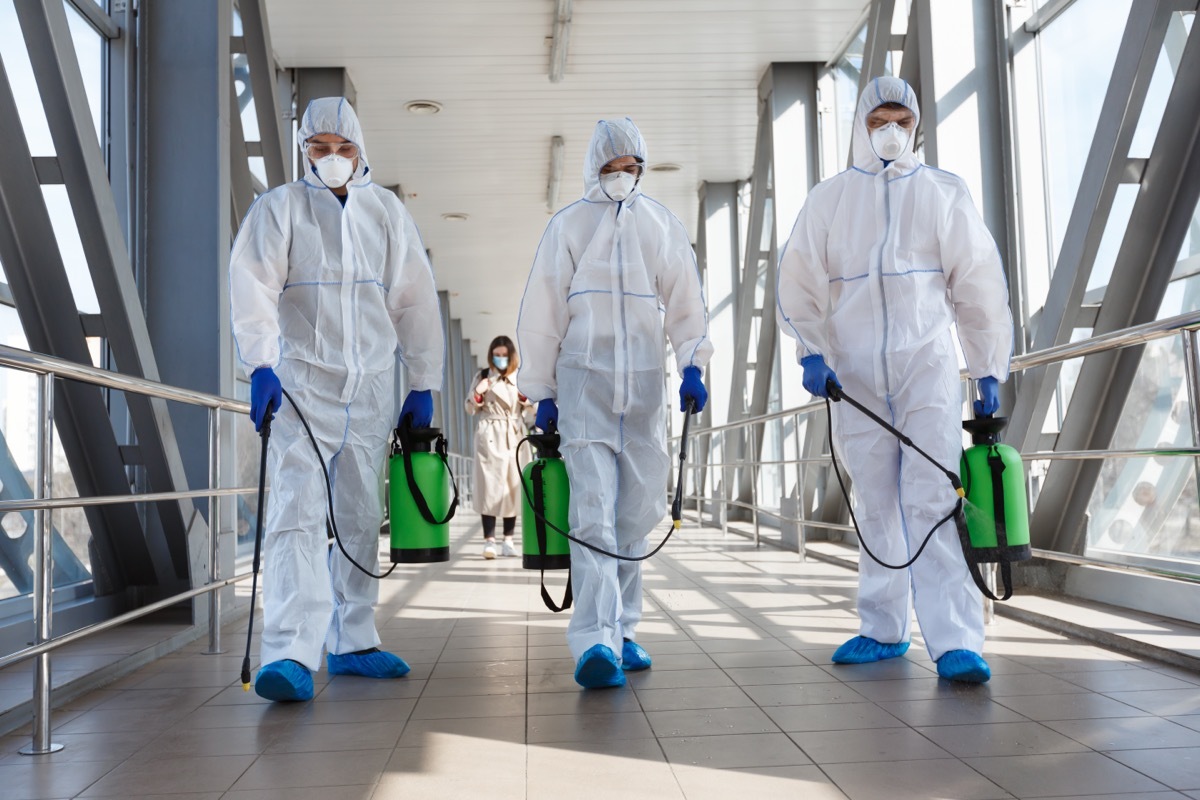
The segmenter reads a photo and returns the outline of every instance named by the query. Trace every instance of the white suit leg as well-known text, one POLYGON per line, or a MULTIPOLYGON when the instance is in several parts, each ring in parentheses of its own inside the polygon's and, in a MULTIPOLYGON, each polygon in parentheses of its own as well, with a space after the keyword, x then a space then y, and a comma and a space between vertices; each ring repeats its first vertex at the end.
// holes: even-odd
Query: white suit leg
POLYGON ((322 648, 332 609, 332 600, 326 563, 325 496, 323 477, 311 445, 290 404, 285 402, 284 407, 274 418, 268 458, 268 472, 271 488, 268 495, 263 546, 263 629, 260 660, 265 664, 284 659, 292 659, 315 671, 320 670, 322 648))
MULTIPOLYGON (((661 436, 656 436, 654 429, 643 433, 636 424, 629 424, 622 453, 618 457, 617 537, 622 555, 639 556, 647 552, 649 535, 659 526, 666 514, 666 493, 669 471, 669 459, 662 446, 661 436)), ((642 613, 642 562, 622 562, 617 565, 622 600, 620 621, 622 638, 634 639, 642 613)))
MULTIPOLYGON (((911 570, 913 577, 913 598, 918 622, 931 658, 935 660, 949 650, 962 649, 982 653, 984 634, 981 597, 969 574, 953 520, 943 523, 911 570)), ((940 463, 957 472, 962 446, 960 427, 961 389, 953 358, 948 353, 941 358, 914 358, 911 376, 896 398, 897 405, 907 409, 899 425, 917 444, 940 463)), ((907 450, 901 454, 901 502, 905 517, 904 524, 915 549, 934 525, 952 509, 957 499, 946 475, 916 453, 907 450)))
MULTIPOLYGON (((571 573, 575 601, 566 636, 573 657, 576 661, 595 644, 606 644, 619 659, 621 635, 618 622, 622 607, 618 590, 617 561, 571 542, 571 573)), ((615 505, 617 484, 617 455, 605 444, 583 442, 566 445, 562 449, 570 482, 571 499, 569 513, 570 527, 576 537, 611 552, 617 549, 615 505)))
MULTIPOLYGON (((379 574, 379 540, 384 508, 384 481, 387 462, 388 427, 393 416, 392 377, 390 370, 386 375, 367 379, 351 407, 345 444, 331 461, 336 519, 343 544, 357 562, 374 573, 379 574)), ((329 566, 335 610, 325 645, 331 654, 344 654, 379 646, 380 640, 375 624, 374 610, 379 594, 379 581, 365 574, 347 560, 335 543, 329 554, 329 566)))
MULTIPOLYGON (((834 429, 839 459, 853 483, 854 511, 860 531, 871 551, 887 564, 902 564, 910 558, 897 496, 900 457, 898 441, 859 411, 842 402, 834 406, 834 429)), ((860 634, 883 643, 895 643, 909 640, 911 629, 910 578, 908 570, 892 570, 879 565, 864 552, 860 552, 858 603, 860 634)), ((849 373, 838 376, 846 391, 884 419, 891 421, 891 412, 884 401, 874 396, 874 390, 849 373)))

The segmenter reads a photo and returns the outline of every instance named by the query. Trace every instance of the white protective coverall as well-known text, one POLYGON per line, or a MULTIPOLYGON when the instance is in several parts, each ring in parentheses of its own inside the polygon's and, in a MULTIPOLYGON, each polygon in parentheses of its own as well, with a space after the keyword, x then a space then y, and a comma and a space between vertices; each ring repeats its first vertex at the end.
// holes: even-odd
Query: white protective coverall
MULTIPOLYGON (((398 344, 413 390, 441 389, 444 345, 435 281, 415 224, 395 193, 372 183, 359 120, 351 106, 339 97, 313 100, 300 122, 298 144, 319 133, 337 134, 359 146, 359 162, 349 184, 345 207, 311 170, 302 179, 266 192, 251 207, 235 241, 230 266, 232 325, 240 361, 248 375, 259 366, 272 366, 307 418, 329 470, 337 525, 345 547, 362 566, 378 572, 378 541, 383 512, 388 436, 396 421, 394 374, 398 344)), ((322 645, 335 655, 379 646, 373 611, 379 583, 356 569, 337 548, 326 548, 327 498, 322 469, 293 407, 285 399, 272 424, 268 465, 271 490, 265 522, 262 663, 290 658, 315 671, 321 666, 322 645)))
POLYGON ((529 457, 530 447, 520 448, 521 462, 517 463, 517 445, 526 434, 527 420, 532 408, 528 400, 521 397, 511 375, 506 376, 491 367, 472 390, 465 403, 467 413, 476 417, 477 423, 474 440, 473 501, 475 511, 482 515, 504 518, 516 517, 521 511, 521 471, 529 457), (483 388, 481 404, 474 401, 479 388, 483 388))
MULTIPOLYGON (((852 134, 854 166, 812 188, 780 259, 778 282, 778 321, 783 331, 797 340, 797 359, 822 354, 847 393, 899 429, 943 465, 957 472, 962 446, 961 418, 963 398, 951 325, 955 323, 971 377, 1007 380, 1012 344, 1012 327, 1006 283, 996 245, 959 177, 924 165, 913 152, 912 135, 900 157, 886 166, 872 148, 865 119, 870 112, 887 101, 901 103, 920 120, 916 96, 904 81, 886 76, 870 82, 859 101, 852 134)), ((892 565, 906 562, 932 527, 953 508, 957 497, 946 476, 847 403, 834 403, 833 416, 836 451, 854 483, 854 509, 862 535, 875 555, 892 565)), ((920 558, 909 570, 888 570, 864 555, 860 560, 858 605, 862 635, 886 644, 909 640, 913 603, 931 659, 958 648, 981 653, 984 637, 981 598, 968 573, 953 521, 941 526, 920 558)))
MULTIPOLYGON (((518 388, 533 402, 556 397, 560 415, 559 429, 570 485, 569 523, 573 535, 611 552, 637 557, 646 551, 646 537, 665 517, 669 462, 665 438, 666 405, 664 328, 674 350, 679 372, 690 365, 703 369, 712 354, 702 287, 686 228, 671 212, 636 188, 622 203, 610 200, 599 184, 600 169, 611 160, 631 154, 645 164, 646 146, 636 126, 628 119, 598 122, 584 163, 584 197, 552 217, 539 246, 522 301, 517 330, 522 361, 518 374, 518 388)), ((641 612, 641 564, 606 557, 574 543, 570 545, 575 604, 566 636, 576 662, 592 645, 606 644, 620 660, 623 638, 634 639, 641 612)))

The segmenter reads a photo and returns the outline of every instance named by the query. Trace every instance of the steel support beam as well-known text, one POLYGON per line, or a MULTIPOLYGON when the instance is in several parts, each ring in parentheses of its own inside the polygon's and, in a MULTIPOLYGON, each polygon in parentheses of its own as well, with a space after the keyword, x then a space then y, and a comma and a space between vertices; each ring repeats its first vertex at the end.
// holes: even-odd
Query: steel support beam
MULTIPOLYGON (((87 364, 91 359, 66 272, 26 140, 6 70, 0 60, 0 139, 7 143, 0 159, 0 257, 30 349, 87 364)), ((62 380, 56 386, 57 431, 79 492, 84 495, 129 493, 118 446, 100 388, 62 380)), ((153 584, 155 573, 139 517, 131 506, 115 506, 86 511, 93 535, 92 559, 98 593, 112 593, 129 585, 153 584)))
MULTIPOLYGON (((1096 336, 1155 320, 1200 199, 1200 37, 1200 33, 1194 28, 1184 49, 1161 123, 1093 331, 1096 336)), ((1058 449, 1077 450, 1105 449, 1111 446, 1144 351, 1138 347, 1085 357, 1058 440, 1058 449)), ((1049 468, 1033 517, 1034 530, 1049 549, 1081 555, 1086 547, 1086 514, 1103 462, 1057 461, 1049 468)), ((1172 13, 1160 6, 1159 14, 1172 13)))
MULTIPOLYGON (((759 83, 759 123, 754 170, 751 180, 752 197, 744 260, 738 285, 735 346, 729 415, 732 420, 742 415, 756 416, 767 412, 772 401, 779 403, 784 392, 777 372, 780 362, 775 309, 776 263, 809 189, 816 183, 819 172, 817 83, 818 63, 775 63, 770 66, 759 83)), ((747 503, 754 491, 750 470, 743 470, 738 489, 738 498, 747 503)), ((755 452, 740 455, 756 459, 761 453, 765 432, 760 426, 750 438, 755 452)))
POLYGON ((934 167, 938 167, 937 129, 938 118, 934 77, 932 27, 930 0, 913 0, 910 11, 901 68, 899 77, 913 86, 922 105, 921 119, 917 133, 917 142, 923 149, 925 163, 934 167))
MULTIPOLYGON (((1031 347, 1039 350, 1067 342, 1075 328, 1085 291, 1119 183, 1123 176, 1131 142, 1139 120, 1153 71, 1165 36, 1169 13, 1179 3, 1166 0, 1153 0, 1132 9, 1120 45, 1072 211, 1031 347)), ((1006 434, 1010 443, 1020 451, 1038 450, 1044 420, 1058 384, 1061 364, 1023 372, 1021 385, 1006 434)), ((1057 531, 1034 530, 1035 546, 1048 548, 1057 531)))
MULTIPOLYGON (((156 380, 160 377, 103 158, 97 139, 77 57, 62 4, 53 0, 17 4, 17 9, 71 203, 116 366, 125 373, 156 380)), ((187 481, 166 402, 130 395, 126 398, 149 481, 154 491, 167 492, 186 487, 187 481)), ((154 505, 163 532, 147 535, 147 543, 154 555, 160 588, 175 592, 187 580, 189 565, 187 536, 190 513, 180 502, 164 502, 154 505)), ((177 156, 165 163, 181 163, 177 156)))
POLYGON ((239 0, 238 6, 241 16, 245 49, 250 69, 250 82, 255 103, 261 147, 268 187, 272 188, 287 182, 291 176, 286 167, 292 148, 290 141, 290 128, 285 131, 281 121, 283 117, 278 103, 276 68, 266 13, 265 0, 239 0))
POLYGON ((872 0, 868 12, 866 38, 858 84, 858 96, 862 94, 870 80, 884 74, 886 59, 891 46, 891 35, 895 4, 895 0, 872 0))
MULTIPOLYGON (((140 273, 147 311, 148 331, 166 383, 226 396, 234 395, 234 362, 229 319, 228 264, 232 233, 231 188, 229 142, 233 101, 230 95, 232 0, 181 4, 166 0, 143 0, 139 14, 144 16, 145 103, 142 109, 147 130, 142 156, 148 166, 144 189, 146 199, 142 217, 145 259, 140 273)), ((201 487, 208 483, 209 421, 206 409, 179 405, 172 407, 187 476, 178 483, 201 487)), ((209 553, 206 530, 200 532, 190 554, 192 584, 207 580, 209 553)), ((222 453, 233 453, 232 426, 223 426, 222 453)), ((189 519, 208 513, 207 501, 188 503, 189 519)), ((233 544, 220 544, 220 552, 233 553, 233 544)))

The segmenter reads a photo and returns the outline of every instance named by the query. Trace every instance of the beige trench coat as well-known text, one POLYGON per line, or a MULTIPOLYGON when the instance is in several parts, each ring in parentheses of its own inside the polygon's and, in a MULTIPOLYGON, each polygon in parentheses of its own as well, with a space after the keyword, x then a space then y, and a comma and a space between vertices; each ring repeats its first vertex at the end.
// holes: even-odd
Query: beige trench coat
POLYGON ((480 377, 474 390, 466 399, 466 412, 478 418, 474 441, 474 507, 478 514, 503 518, 517 516, 521 509, 520 473, 530 456, 529 444, 521 448, 521 465, 516 464, 517 443, 525 436, 533 409, 532 404, 520 396, 511 376, 503 377, 493 368, 485 378, 480 377), (482 404, 475 401, 476 394, 483 396, 482 404))

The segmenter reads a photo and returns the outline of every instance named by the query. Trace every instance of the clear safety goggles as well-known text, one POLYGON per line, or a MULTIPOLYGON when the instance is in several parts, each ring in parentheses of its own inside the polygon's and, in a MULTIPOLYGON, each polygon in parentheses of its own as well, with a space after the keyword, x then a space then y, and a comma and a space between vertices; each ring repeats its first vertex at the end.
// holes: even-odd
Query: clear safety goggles
POLYGON ((334 143, 320 142, 306 142, 305 147, 305 152, 308 157, 315 161, 330 155, 336 155, 348 159, 355 159, 359 154, 359 149, 356 144, 349 142, 334 143))
POLYGON ((637 178, 643 174, 645 164, 639 163, 630 164, 622 166, 617 166, 610 162, 602 167, 600 171, 601 175, 613 174, 619 172, 625 172, 637 178))

